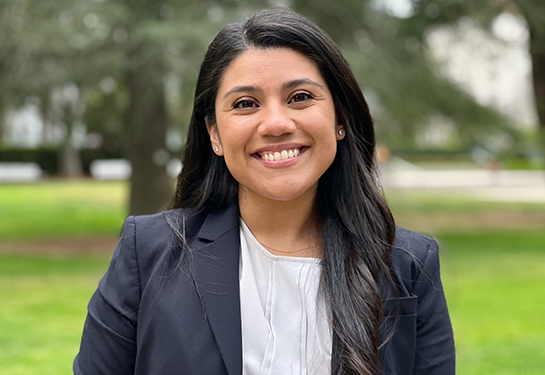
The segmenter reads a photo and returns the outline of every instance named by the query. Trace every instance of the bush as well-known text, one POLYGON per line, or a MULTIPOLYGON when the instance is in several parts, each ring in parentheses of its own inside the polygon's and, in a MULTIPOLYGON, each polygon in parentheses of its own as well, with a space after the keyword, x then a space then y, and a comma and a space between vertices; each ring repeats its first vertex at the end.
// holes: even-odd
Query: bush
MULTIPOLYGON (((59 151, 57 148, 45 147, 33 149, 23 148, 10 148, 0 147, 0 162, 32 162, 37 163, 44 172, 49 175, 58 175, 60 162, 59 157, 59 151)), ((102 148, 97 149, 83 149, 80 154, 84 173, 89 173, 89 167, 93 160, 100 159, 116 159, 123 158, 122 151, 119 149, 113 152, 108 151, 102 148)))
POLYGON ((407 161, 412 162, 471 162, 471 158, 468 152, 464 150, 456 151, 432 150, 397 150, 393 149, 395 150, 391 150, 392 155, 399 157, 407 161))
POLYGON ((56 148, 39 148, 35 149, 19 148, 0 148, 0 162, 33 162, 38 164, 42 170, 48 174, 54 174, 58 173, 58 153, 56 148))

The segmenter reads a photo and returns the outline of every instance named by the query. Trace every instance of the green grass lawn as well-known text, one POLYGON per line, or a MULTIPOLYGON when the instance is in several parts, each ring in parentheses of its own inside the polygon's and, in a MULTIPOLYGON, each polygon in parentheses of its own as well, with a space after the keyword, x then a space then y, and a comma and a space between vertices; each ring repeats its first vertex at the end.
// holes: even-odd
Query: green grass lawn
MULTIPOLYGON (((455 332, 459 375, 542 375, 545 362, 545 254, 545 232, 531 225, 536 216, 545 212, 545 205, 511 204, 496 204, 468 201, 461 198, 441 198, 426 194, 407 195, 397 194, 389 199, 395 214, 403 226, 433 233, 441 243, 442 275, 455 332), (509 218, 512 213, 530 217, 528 228, 510 229, 508 224, 496 228, 474 219, 477 214, 509 218), (471 225, 459 227, 453 224, 470 221, 471 225), (449 221, 452 215, 458 217, 454 222, 449 221)), ((0 253, 0 375, 70 374, 73 359, 77 352, 88 301, 107 267, 109 255, 80 255, 76 252, 68 255, 19 255, 0 253)), ((111 236, 118 233, 125 215, 124 208, 126 184, 118 182, 73 181, 69 182, 57 181, 30 185, 0 185, 0 242, 73 236, 111 236), (12 223, 9 230, 4 226, 12 222, 25 226, 20 228, 12 223)))
POLYGON ((89 180, 53 180, 34 184, 0 184, 0 241, 13 240, 25 240, 64 237, 77 237, 95 235, 116 235, 119 231, 127 212, 126 198, 128 189, 127 183, 118 181, 110 181, 104 182, 89 180))
POLYGON ((106 268, 108 263, 108 256, 80 256, 76 257, 28 256, 4 255, 0 254, 0 338, 0 375, 60 374, 70 374, 72 361, 77 352, 86 311, 86 305, 106 268))
POLYGON ((458 360, 458 374, 469 375, 494 374, 500 375, 532 375, 543 374, 545 363, 545 266, 545 231, 512 231, 492 232, 486 233, 443 233, 438 235, 442 248, 442 275, 455 334, 458 360))

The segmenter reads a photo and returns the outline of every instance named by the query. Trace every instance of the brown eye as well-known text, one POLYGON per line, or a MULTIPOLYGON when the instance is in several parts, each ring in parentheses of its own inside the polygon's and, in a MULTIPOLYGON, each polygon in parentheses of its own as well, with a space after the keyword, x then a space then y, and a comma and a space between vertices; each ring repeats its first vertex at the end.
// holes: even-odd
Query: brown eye
POLYGON ((235 103, 233 106, 233 108, 239 108, 246 109, 254 107, 255 103, 252 101, 247 99, 243 99, 236 102, 235 103))
POLYGON ((294 94, 290 100, 290 102, 292 102, 297 103, 306 101, 314 98, 315 97, 306 92, 301 92, 294 94))

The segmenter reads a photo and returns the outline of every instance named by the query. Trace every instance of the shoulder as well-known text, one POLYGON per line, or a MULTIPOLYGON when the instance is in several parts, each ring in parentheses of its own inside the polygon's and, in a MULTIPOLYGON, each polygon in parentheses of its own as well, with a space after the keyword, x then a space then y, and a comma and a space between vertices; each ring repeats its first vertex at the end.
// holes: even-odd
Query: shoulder
POLYGON ((133 250, 137 258, 138 264, 145 275, 147 268, 151 273, 151 269, 166 262, 170 264, 173 259, 179 259, 185 248, 189 247, 193 250, 197 249, 206 243, 213 241, 234 228, 238 228, 239 224, 238 205, 231 205, 225 209, 209 212, 196 212, 191 209, 177 209, 165 211, 154 215, 130 216, 126 219, 120 243, 127 243, 133 250))
POLYGON ((175 264, 174 259, 179 259, 183 249, 183 243, 191 240, 198 232, 202 223, 202 215, 197 214, 190 210, 182 209, 176 209, 149 215, 130 216, 126 218, 118 245, 111 262, 122 261, 133 265, 143 286, 144 286, 155 269, 169 268, 171 263, 175 264))
POLYGON ((211 212, 206 211, 202 212, 197 212, 192 209, 175 209, 162 212, 154 215, 132 216, 127 218, 124 228, 132 226, 137 240, 146 245, 161 244, 174 238, 189 242, 197 238, 205 240, 213 240, 220 236, 224 233, 239 225, 239 219, 238 206, 234 204, 226 208, 211 212))
POLYGON ((125 220, 120 240, 120 243, 126 243, 131 245, 135 252, 140 257, 159 248, 163 248, 168 245, 171 245, 176 238, 176 232, 181 222, 185 221, 188 216, 193 216, 183 210, 173 210, 150 215, 129 216, 125 220))
POLYGON ((396 234, 392 250, 393 257, 399 261, 407 261, 418 260, 423 262, 429 254, 431 252, 437 252, 438 246, 436 240, 429 236, 416 232, 411 231, 403 228, 397 227, 396 230, 396 234))
POLYGON ((426 235, 398 227, 396 231, 396 235, 392 250, 392 265, 395 275, 410 295, 414 293, 414 285, 423 275, 427 278, 432 278, 439 270, 438 244, 436 240, 426 235))
POLYGON ((386 301, 385 310, 386 314, 390 320, 384 320, 395 325, 395 333, 383 350, 389 361, 385 365, 392 368, 391 373, 404 372, 408 363, 412 363, 410 373, 417 374, 455 374, 455 354, 453 336, 447 305, 440 278, 438 244, 433 238, 418 233, 398 228, 392 252, 392 266, 399 292, 398 296, 386 301), (394 323, 394 315, 398 320, 394 323))
POLYGON ((189 209, 174 209, 151 215, 129 216, 126 220, 124 226, 124 232, 127 230, 132 231, 138 242, 137 245, 145 245, 162 244, 175 238, 177 234, 183 235, 187 238, 194 236, 198 231, 204 220, 205 214, 198 214, 189 209))

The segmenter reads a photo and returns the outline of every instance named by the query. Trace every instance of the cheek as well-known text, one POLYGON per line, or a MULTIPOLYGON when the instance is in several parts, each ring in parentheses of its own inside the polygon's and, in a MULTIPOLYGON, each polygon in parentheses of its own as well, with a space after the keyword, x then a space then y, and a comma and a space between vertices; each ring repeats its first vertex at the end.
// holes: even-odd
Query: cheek
POLYGON ((331 153, 335 154, 336 153, 337 145, 337 136, 335 126, 334 124, 330 126, 321 130, 323 135, 321 138, 321 143, 323 144, 326 149, 328 154, 331 153))
POLYGON ((323 163, 322 167, 324 171, 332 164, 338 150, 338 146, 336 137, 333 131, 324 141, 323 145, 325 146, 323 151, 323 155, 322 162, 323 163))
POLYGON ((238 149, 242 141, 243 137, 242 133, 244 128, 237 123, 232 123, 232 121, 221 121, 221 124, 218 120, 218 129, 220 136, 222 145, 225 151, 238 149))
POLYGON ((337 152, 336 143, 334 143, 330 149, 330 151, 328 154, 327 159, 324 163, 324 172, 330 167, 334 160, 337 152))
POLYGON ((222 139, 222 143, 226 157, 230 159, 238 159, 245 154, 245 150, 246 148, 247 142, 243 136, 243 135, 239 134, 225 134, 222 139))
POLYGON ((247 157, 249 157, 246 152, 248 141, 247 136, 241 131, 234 132, 227 128, 222 134, 222 144, 224 155, 223 155, 226 165, 233 175, 238 171, 244 168, 247 163, 247 157))

